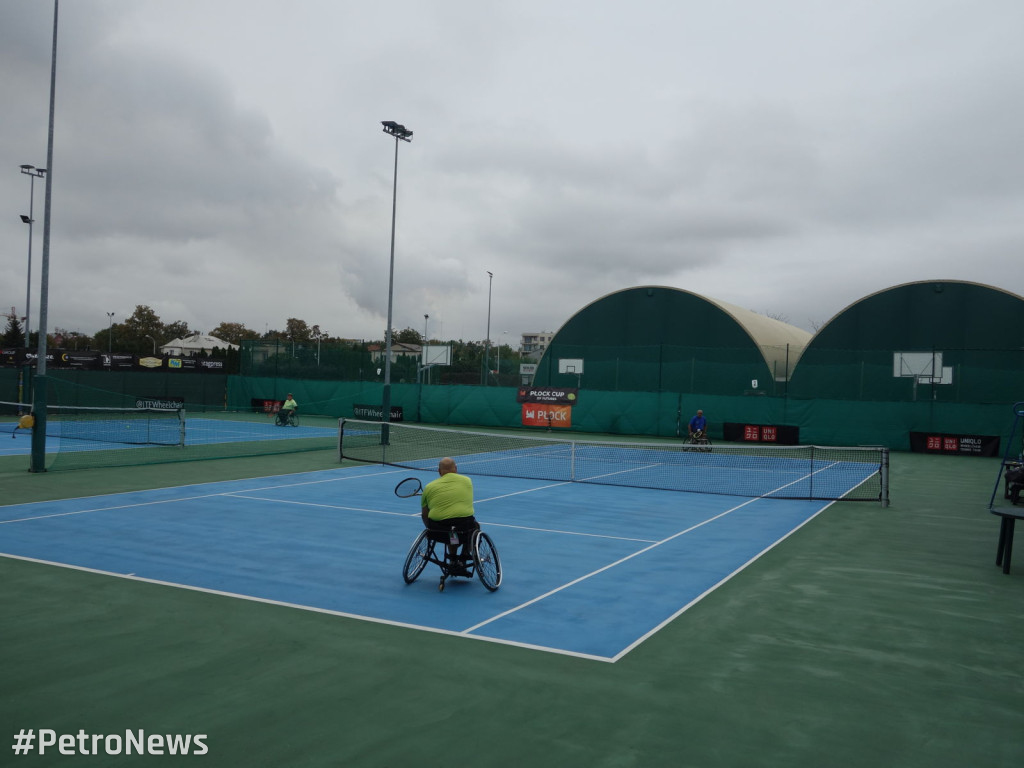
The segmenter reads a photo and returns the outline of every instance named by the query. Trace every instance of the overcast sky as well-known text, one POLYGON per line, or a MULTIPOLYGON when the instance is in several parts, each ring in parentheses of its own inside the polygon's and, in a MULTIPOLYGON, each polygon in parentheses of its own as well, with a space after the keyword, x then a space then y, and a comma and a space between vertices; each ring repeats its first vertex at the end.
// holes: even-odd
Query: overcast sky
MULTIPOLYGON (((399 146, 393 328, 423 329, 427 313, 431 338, 475 340, 487 337, 489 270, 492 274, 491 339, 515 343, 522 332, 556 331, 578 310, 612 291, 649 283, 689 290, 814 329, 855 301, 893 285, 924 279, 965 279, 1024 294, 1024 4, 1019 0, 718 0, 604 0, 392 0, 386 3, 340 0, 66 0, 60 6, 53 171, 48 327, 95 333, 145 303, 161 317, 207 333, 221 322, 238 322, 262 333, 296 317, 340 337, 380 339, 386 324, 395 141, 381 132, 381 120, 396 120, 414 131, 413 142, 399 146)), ((29 178, 19 173, 21 163, 45 167, 53 4, 44 0, 0 0, 0 254, 0 307, 24 313, 28 240, 29 178)), ((32 326, 38 328, 44 185, 36 183, 32 326)))

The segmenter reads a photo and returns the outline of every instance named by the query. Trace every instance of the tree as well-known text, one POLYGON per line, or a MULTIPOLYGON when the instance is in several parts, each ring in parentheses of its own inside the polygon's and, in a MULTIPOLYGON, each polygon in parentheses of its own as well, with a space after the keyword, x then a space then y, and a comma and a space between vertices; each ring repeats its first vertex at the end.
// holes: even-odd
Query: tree
POLYGON ((289 318, 286 323, 285 337, 294 343, 307 342, 310 340, 310 329, 308 325, 305 321, 294 318, 289 318))
POLYGON ((152 309, 145 305, 137 305, 133 314, 121 323, 115 323, 97 332, 95 338, 98 348, 105 349, 110 348, 116 352, 141 354, 152 353, 154 346, 159 346, 173 339, 188 335, 190 331, 185 321, 177 321, 165 325, 152 309))
POLYGON ((184 321, 176 321, 166 325, 165 324, 159 337, 157 337, 159 343, 165 343, 171 340, 181 338, 190 335, 192 332, 184 321))
POLYGON ((8 322, 1 339, 2 345, 6 347, 20 347, 25 345, 24 329, 13 310, 7 316, 8 322))
POLYGON ((416 330, 408 327, 393 335, 393 342, 417 345, 422 344, 422 335, 416 330))
POLYGON ((221 322, 218 326, 211 331, 210 335, 228 342, 240 345, 243 340, 259 339, 261 334, 256 331, 247 328, 244 324, 231 322, 221 322))

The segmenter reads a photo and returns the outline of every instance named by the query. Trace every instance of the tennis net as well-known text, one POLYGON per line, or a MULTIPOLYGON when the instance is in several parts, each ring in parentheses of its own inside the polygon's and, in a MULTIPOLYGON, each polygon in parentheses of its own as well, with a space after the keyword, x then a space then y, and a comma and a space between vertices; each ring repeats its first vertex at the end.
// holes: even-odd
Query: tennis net
MULTIPOLYGON (((182 446, 185 440, 185 409, 121 408, 47 405, 46 436, 69 440, 80 440, 121 445, 149 445, 182 446)), ((31 411, 29 405, 2 401, 0 409, 4 431, 12 431, 16 428, 31 428, 19 420, 31 411)))
POLYGON ((452 456, 462 473, 552 481, 573 482, 714 494, 785 499, 873 501, 888 505, 888 449, 881 447, 846 447, 739 445, 694 446, 680 443, 609 442, 480 432, 390 423, 386 432, 380 422, 342 419, 339 458, 423 470, 436 470, 439 458, 452 456))

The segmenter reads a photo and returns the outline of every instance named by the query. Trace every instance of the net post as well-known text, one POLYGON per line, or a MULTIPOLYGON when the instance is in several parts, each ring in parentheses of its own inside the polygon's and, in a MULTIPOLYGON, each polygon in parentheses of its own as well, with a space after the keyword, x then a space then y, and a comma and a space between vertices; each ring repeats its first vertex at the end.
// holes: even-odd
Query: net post
POLYGON ((880 476, 881 484, 881 504, 883 508, 887 508, 890 502, 889 493, 889 466, 890 452, 888 447, 881 447, 881 454, 880 476))
POLYGON ((31 438, 31 447, 30 472, 46 472, 45 462, 46 452, 47 410, 47 396, 48 380, 46 376, 37 373, 33 379, 33 402, 32 411, 35 421, 31 438))
POLYGON ((809 447, 809 455, 808 468, 807 472, 808 476, 809 490, 808 496, 813 499, 814 497, 815 463, 815 452, 816 448, 813 445, 809 447))
POLYGON ((179 421, 179 447, 185 448, 186 432, 186 411, 184 407, 177 409, 179 421))
POLYGON ((340 463, 344 461, 343 445, 344 427, 346 419, 343 417, 338 419, 337 449, 337 454, 338 462, 340 463))

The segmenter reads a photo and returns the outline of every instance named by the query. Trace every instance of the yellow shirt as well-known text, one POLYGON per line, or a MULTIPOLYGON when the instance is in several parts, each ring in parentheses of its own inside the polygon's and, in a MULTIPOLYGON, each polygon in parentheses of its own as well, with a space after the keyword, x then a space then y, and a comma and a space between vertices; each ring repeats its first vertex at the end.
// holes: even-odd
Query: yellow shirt
POLYGON ((421 505, 429 510, 428 517, 433 520, 444 520, 453 518, 468 517, 474 515, 473 502, 473 487, 471 479, 467 476, 456 473, 450 472, 432 481, 424 488, 421 498, 421 505))

